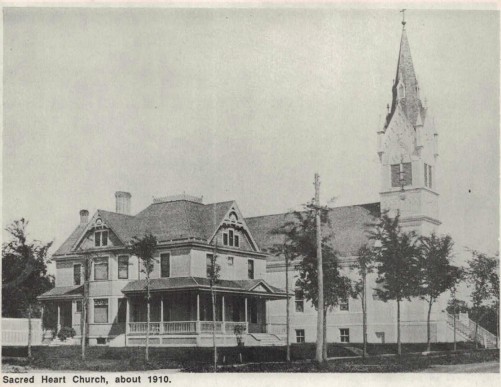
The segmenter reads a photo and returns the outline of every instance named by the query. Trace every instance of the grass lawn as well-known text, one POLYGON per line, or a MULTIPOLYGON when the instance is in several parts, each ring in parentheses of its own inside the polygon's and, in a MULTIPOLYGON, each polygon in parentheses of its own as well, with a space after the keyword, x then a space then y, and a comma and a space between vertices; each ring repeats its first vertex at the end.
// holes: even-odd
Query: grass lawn
MULTIPOLYGON (((499 350, 464 350, 457 353, 437 354, 426 356, 407 354, 400 357, 392 356, 375 356, 367 358, 343 359, 331 360, 326 367, 319 367, 311 361, 315 354, 315 344, 295 344, 291 346, 292 364, 285 363, 285 347, 272 347, 218 348, 220 368, 221 372, 400 372, 421 370, 432 365, 473 363, 499 359, 499 350), (239 364, 241 354, 245 364, 239 364)), ((179 369, 189 372, 211 372, 212 356, 212 348, 150 348, 150 362, 144 362, 144 348, 87 347, 87 361, 80 360, 80 346, 65 346, 55 347, 39 346, 32 349, 34 359, 29 364, 21 356, 26 356, 26 348, 14 347, 2 347, 3 369, 12 372, 17 366, 19 370, 28 369, 73 370, 86 370, 100 372, 110 371, 114 372, 162 369, 179 369)), ((361 345, 355 344, 345 345, 331 344, 328 349, 329 357, 342 357, 353 356, 360 352, 361 345)), ((396 345, 370 345, 368 349, 370 355, 396 354, 396 345)), ((422 352, 426 345, 403 345, 406 352, 422 352)), ((451 349, 448 344, 437 344, 432 350, 446 350, 451 349)))

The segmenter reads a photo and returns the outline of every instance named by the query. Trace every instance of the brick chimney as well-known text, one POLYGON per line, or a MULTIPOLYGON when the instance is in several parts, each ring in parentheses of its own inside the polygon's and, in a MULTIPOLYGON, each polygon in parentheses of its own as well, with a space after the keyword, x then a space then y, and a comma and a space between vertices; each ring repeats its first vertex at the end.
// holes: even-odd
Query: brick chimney
POLYGON ((85 209, 81 209, 79 215, 80 213, 80 223, 82 224, 86 224, 88 223, 89 211, 85 209))
POLYGON ((130 214, 130 210, 131 194, 128 192, 118 191, 115 193, 116 203, 116 212, 119 213, 128 215, 130 214))

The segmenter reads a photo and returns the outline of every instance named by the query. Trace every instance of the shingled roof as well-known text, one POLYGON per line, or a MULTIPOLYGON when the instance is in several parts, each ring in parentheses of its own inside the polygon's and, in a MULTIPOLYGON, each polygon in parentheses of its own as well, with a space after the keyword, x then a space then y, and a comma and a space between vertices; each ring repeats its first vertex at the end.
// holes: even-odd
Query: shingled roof
MULTIPOLYGON (((342 256, 355 256, 361 245, 368 242, 368 237, 366 232, 367 224, 374 221, 374 217, 378 217, 380 213, 380 203, 370 203, 368 204, 333 208, 329 210, 328 215, 330 222, 330 228, 323 231, 327 235, 334 235, 333 246, 336 251, 342 256)), ((272 232, 287 223, 286 222, 295 220, 294 215, 290 213, 280 214, 246 218, 246 222, 253 236, 261 249, 268 250, 283 242, 283 236, 272 232)), ((275 258, 270 256, 269 261, 275 258)))
POLYGON ((63 298, 67 299, 68 298, 81 298, 83 295, 83 285, 77 285, 73 286, 56 287, 46 292, 38 297, 39 300, 47 300, 63 298))
MULTIPOLYGON (((101 210, 97 210, 97 215, 107 224, 124 244, 131 240, 135 236, 142 235, 146 232, 151 232, 160 242, 165 241, 189 239, 195 239, 208 241, 231 207, 234 201, 207 204, 186 200, 175 200, 165 202, 153 203, 145 209, 134 216, 101 210)), ((70 236, 53 255, 60 255, 70 254, 86 228, 88 224, 79 224, 70 236)))
MULTIPOLYGON (((284 290, 275 287, 270 285, 265 281, 261 279, 255 279, 253 280, 219 280, 214 287, 217 291, 237 292, 240 293, 244 292, 261 293, 276 297, 286 295, 284 290), (253 291, 260 285, 262 285, 270 290, 269 292, 253 291)), ((198 289, 210 289, 210 283, 208 278, 196 277, 174 277, 170 278, 158 278, 150 280, 150 292, 158 291, 198 289)), ((137 280, 128 283, 122 290, 123 293, 141 293, 146 291, 146 280, 137 280)))

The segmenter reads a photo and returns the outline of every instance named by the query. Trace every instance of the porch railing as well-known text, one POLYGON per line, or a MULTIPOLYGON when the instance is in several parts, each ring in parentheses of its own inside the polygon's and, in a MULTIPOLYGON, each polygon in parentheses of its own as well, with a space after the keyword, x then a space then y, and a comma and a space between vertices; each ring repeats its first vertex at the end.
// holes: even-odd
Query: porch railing
MULTIPOLYGON (((213 329, 213 321, 176 321, 174 322, 154 322, 150 323, 150 334, 154 335, 165 334, 177 334, 212 333, 213 329)), ((238 326, 242 327, 242 333, 248 333, 248 323, 244 322, 229 322, 215 321, 215 332, 221 334, 235 334, 235 328, 238 326)), ((127 334, 144 335, 147 331, 147 322, 134 322, 129 324, 127 334)))

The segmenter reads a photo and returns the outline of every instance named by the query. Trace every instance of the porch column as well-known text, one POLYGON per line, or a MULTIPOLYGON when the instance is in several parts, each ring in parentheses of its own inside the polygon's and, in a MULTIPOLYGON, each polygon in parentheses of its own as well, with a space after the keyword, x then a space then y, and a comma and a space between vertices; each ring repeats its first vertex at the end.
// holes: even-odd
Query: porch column
POLYGON ((226 333, 225 320, 225 300, 224 295, 220 296, 222 297, 222 332, 225 333, 226 333))
POLYGON ((161 313, 160 320, 160 333, 163 333, 164 329, 164 323, 163 325, 164 319, 164 298, 165 297, 161 296, 160 309, 160 315, 161 313))
POLYGON ((126 297, 126 329, 125 331, 127 336, 127 333, 129 333, 130 327, 129 328, 130 316, 130 310, 129 299, 130 298, 126 297))
POLYGON ((245 316, 246 330, 247 334, 249 332, 248 321, 248 306, 247 297, 245 297, 245 316))
POLYGON ((60 305, 58 302, 57 307, 57 331, 59 332, 60 328, 61 329, 60 312, 60 305))
MULTIPOLYGON (((41 322, 42 334, 44 331, 44 317, 45 305, 42 301, 41 306, 41 322)), ((43 333, 42 335, 42 340, 43 338, 43 333)))
POLYGON ((196 320, 196 332, 199 333, 200 333, 200 294, 201 293, 197 292, 196 299, 196 320))

